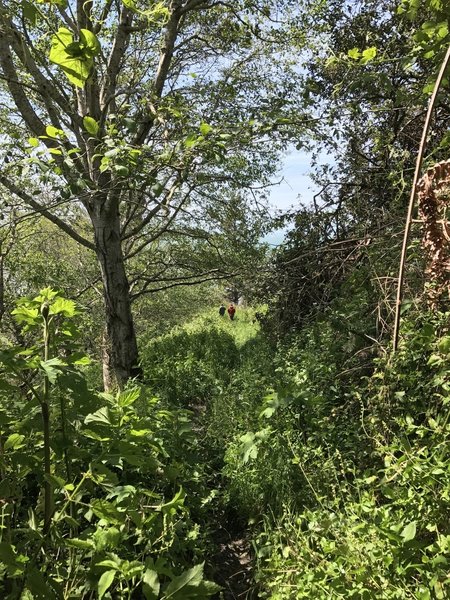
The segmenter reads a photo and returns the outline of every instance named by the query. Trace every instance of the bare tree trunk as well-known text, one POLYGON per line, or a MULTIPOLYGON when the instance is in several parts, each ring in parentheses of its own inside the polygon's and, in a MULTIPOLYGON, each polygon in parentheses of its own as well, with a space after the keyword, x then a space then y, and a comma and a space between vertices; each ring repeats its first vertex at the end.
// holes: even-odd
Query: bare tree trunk
POLYGON ((100 208, 91 217, 94 228, 96 252, 100 266, 103 285, 106 323, 103 344, 103 376, 105 389, 109 390, 115 387, 122 387, 129 378, 138 374, 138 352, 131 307, 128 280, 126 274, 120 236, 120 223, 118 211, 110 212, 100 208))
POLYGON ((0 322, 2 318, 5 311, 4 294, 4 256, 2 248, 2 240, 0 240, 0 322))

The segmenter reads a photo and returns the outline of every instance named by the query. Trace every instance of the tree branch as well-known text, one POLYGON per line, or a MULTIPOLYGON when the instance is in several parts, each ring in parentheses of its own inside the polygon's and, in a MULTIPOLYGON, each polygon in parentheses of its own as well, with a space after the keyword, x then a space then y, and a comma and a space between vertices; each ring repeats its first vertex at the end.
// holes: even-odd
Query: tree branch
POLYGON ((34 110, 20 83, 16 83, 19 81, 15 67, 12 59, 11 50, 7 41, 6 34, 3 25, 0 29, 0 63, 12 97, 23 118, 30 130, 39 136, 45 134, 45 126, 34 110))
MULTIPOLYGON (((100 92, 100 105, 103 112, 108 105, 111 98, 114 98, 116 90, 117 78, 121 62, 123 58, 129 41, 130 33, 130 28, 133 18, 133 14, 131 10, 124 6, 120 15, 120 20, 109 58, 107 66, 105 81, 100 92)), ((112 112, 116 111, 113 105, 112 112)))
MULTIPOLYGON (((161 50, 159 64, 156 73, 153 86, 153 96, 157 99, 161 98, 164 87, 168 74, 173 55, 175 44, 178 34, 178 28, 180 20, 182 16, 182 5, 181 0, 173 0, 173 9, 166 28, 163 45, 161 50)), ((155 120, 155 111, 154 106, 150 103, 150 109, 152 113, 142 124, 136 136, 134 143, 139 146, 143 144, 155 120)))
POLYGON ((95 251, 95 245, 75 231, 71 226, 61 219, 47 210, 48 209, 37 202, 28 194, 16 185, 5 176, 0 174, 0 184, 1 184, 12 193, 20 198, 27 204, 57 226, 80 244, 91 250, 95 251))
POLYGON ((147 287, 144 289, 135 293, 131 297, 131 301, 133 301, 144 294, 157 292, 162 291, 176 287, 183 286, 199 285, 208 281, 217 281, 234 277, 238 274, 236 273, 227 273, 220 275, 216 274, 215 276, 201 278, 197 280, 193 281, 187 281, 177 282, 155 288, 148 289, 147 287))

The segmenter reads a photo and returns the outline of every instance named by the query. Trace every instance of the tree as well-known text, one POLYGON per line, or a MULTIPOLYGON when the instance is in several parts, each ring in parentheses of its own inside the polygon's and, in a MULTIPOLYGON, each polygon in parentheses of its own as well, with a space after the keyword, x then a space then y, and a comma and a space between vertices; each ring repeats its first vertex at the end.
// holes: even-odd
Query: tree
POLYGON ((174 225, 186 207, 220 196, 224 188, 241 189, 267 184, 291 122, 296 119, 295 66, 290 59, 283 25, 298 3, 287 0, 241 0, 232 4, 216 0, 169 0, 142 6, 132 0, 91 2, 55 0, 45 3, 23 1, 21 5, 5 0, 0 5, 0 61, 3 84, 2 132, 5 137, 4 164, 0 184, 29 208, 50 220, 75 240, 95 253, 101 270, 106 321, 104 365, 106 387, 122 383, 137 371, 138 354, 125 261, 125 244, 129 255, 149 247, 174 225), (74 206, 81 206, 91 232, 79 230, 73 218, 74 206))
MULTIPOLYGON (((383 313, 379 334, 389 332, 395 298, 395 281, 405 214, 428 101, 439 66, 450 40, 448 21, 450 14, 448 6, 438 1, 415 2, 371 1, 359 4, 331 0, 323 4, 316 16, 319 43, 312 47, 308 70, 304 74, 304 101, 319 108, 321 119, 315 133, 318 148, 332 156, 327 166, 316 165, 314 177, 319 189, 312 206, 304 207, 292 215, 293 228, 288 235, 288 243, 278 256, 275 280, 283 284, 276 303, 285 327, 290 328, 293 323, 302 324, 311 311, 323 307, 339 294, 339 286, 364 265, 371 290, 369 297, 374 314, 383 313)), ((445 81, 437 106, 429 138, 427 166, 447 157, 449 145, 448 126, 450 115, 448 108, 449 85, 445 81)), ((423 285, 422 266, 419 261, 411 261, 408 280, 416 287, 423 285)))

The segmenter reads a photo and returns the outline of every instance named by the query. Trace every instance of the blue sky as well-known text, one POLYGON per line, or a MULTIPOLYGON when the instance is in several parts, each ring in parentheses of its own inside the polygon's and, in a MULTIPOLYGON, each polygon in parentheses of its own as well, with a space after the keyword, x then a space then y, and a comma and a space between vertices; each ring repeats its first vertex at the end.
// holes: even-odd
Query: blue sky
MULTIPOLYGON (((292 208, 298 208, 300 204, 309 204, 312 200, 313 195, 317 190, 310 178, 308 174, 311 170, 311 157, 307 152, 293 150, 284 158, 284 165, 278 178, 273 181, 278 181, 282 179, 281 183, 273 187, 270 192, 270 204, 274 211, 279 210, 286 211, 292 208)), ((278 245, 282 242, 284 235, 283 229, 269 233, 263 240, 272 245, 278 245)))
POLYGON ((272 188, 270 194, 270 203, 275 210, 286 210, 293 207, 298 207, 300 203, 307 204, 312 200, 312 196, 317 190, 310 179, 308 174, 311 170, 310 155, 304 152, 294 151, 287 155, 284 161, 284 166, 280 174, 279 179, 283 179, 281 183, 272 188))

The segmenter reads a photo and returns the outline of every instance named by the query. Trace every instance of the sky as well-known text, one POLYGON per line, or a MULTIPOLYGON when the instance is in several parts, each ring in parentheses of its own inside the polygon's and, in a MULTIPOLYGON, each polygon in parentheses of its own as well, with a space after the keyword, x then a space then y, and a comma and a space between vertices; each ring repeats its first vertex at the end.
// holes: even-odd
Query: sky
MULTIPOLYGON (((308 174, 311 170, 311 156, 306 152, 294 150, 286 156, 283 167, 278 178, 274 179, 274 181, 282 180, 280 184, 274 186, 270 192, 270 203, 274 212, 278 210, 286 211, 293 207, 298 208, 300 204, 309 204, 312 200, 313 194, 317 192, 317 188, 311 180, 308 174)), ((283 241, 285 230, 278 230, 268 234, 263 240, 271 245, 278 245, 283 241)))
POLYGON ((270 194, 270 202, 275 210, 286 210, 292 207, 298 207, 299 203, 309 203, 312 199, 313 194, 317 190, 308 175, 311 170, 310 157, 307 153, 299 151, 294 151, 285 158, 284 165, 279 179, 284 179, 281 183, 273 187, 270 194))

